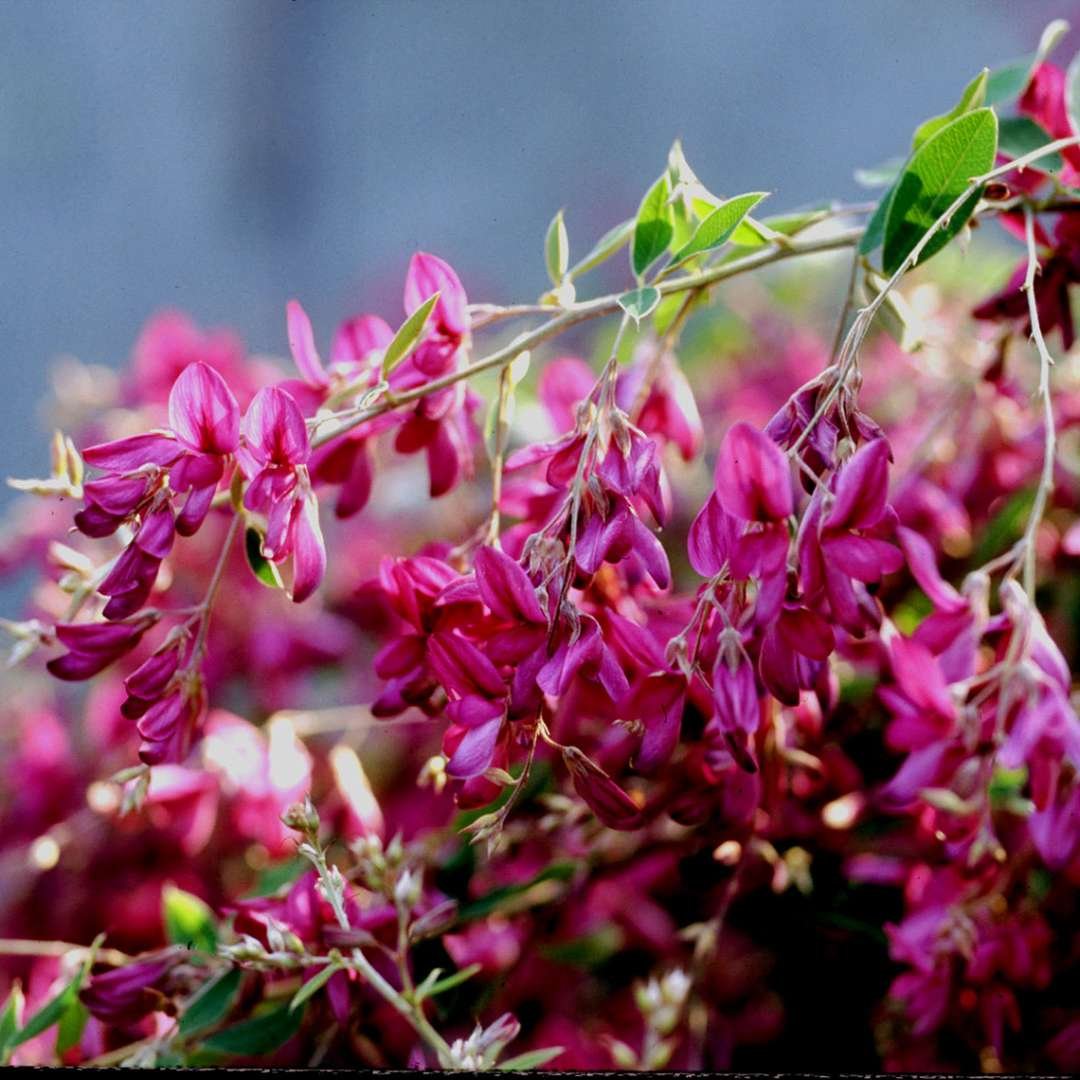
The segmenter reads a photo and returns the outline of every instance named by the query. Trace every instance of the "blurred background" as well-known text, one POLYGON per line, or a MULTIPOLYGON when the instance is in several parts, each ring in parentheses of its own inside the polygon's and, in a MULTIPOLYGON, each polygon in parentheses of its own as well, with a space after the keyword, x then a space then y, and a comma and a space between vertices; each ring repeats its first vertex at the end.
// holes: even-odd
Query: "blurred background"
MULTIPOLYGON (((236 326, 253 351, 285 352, 284 303, 292 295, 304 301, 325 344, 340 317, 370 307, 399 322, 401 281, 412 250, 432 250, 456 265, 473 300, 529 301, 547 286, 540 245, 551 214, 565 205, 573 258, 634 209, 677 135, 701 180, 719 194, 769 189, 771 213, 828 198, 872 198, 852 180, 852 167, 873 165, 903 150, 917 121, 950 108, 973 73, 1034 50, 1041 28, 1054 16, 1080 18, 1069 1, 906 0, 903 5, 824 0, 614 2, 469 0, 5 0, 0 5, 0 421, 0 474, 39 475, 48 467, 45 427, 37 412, 52 360, 64 352, 110 366, 123 362, 144 320, 162 305, 185 308, 202 324, 236 326)), ((1075 29, 1054 57, 1066 61, 1079 44, 1075 29)), ((0 508, 14 495, 0 488, 0 508)))

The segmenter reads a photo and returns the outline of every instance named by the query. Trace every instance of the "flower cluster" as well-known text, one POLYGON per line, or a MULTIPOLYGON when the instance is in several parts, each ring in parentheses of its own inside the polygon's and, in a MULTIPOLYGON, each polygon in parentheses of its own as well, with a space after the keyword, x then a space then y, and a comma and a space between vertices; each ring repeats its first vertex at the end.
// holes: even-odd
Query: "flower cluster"
POLYGON ((486 1068, 779 1069, 1045 1071, 1080 1067, 1074 903, 1080 876, 1080 720, 1076 706, 1080 386, 1068 290, 1075 279, 1080 141, 1046 43, 1015 96, 1022 131, 1043 130, 1058 154, 991 153, 967 186, 943 179, 931 225, 895 193, 936 179, 919 155, 949 153, 946 127, 998 132, 981 75, 955 110, 919 128, 907 170, 870 220, 855 206, 758 220, 757 195, 724 202, 706 191, 677 145, 635 220, 570 269, 561 217, 547 238, 555 290, 533 306, 471 305, 456 271, 435 255, 415 254, 406 273, 401 327, 364 313, 343 320, 323 362, 305 309, 290 300, 284 326, 293 367, 246 356, 239 339, 167 312, 149 323, 117 385, 83 402, 73 390, 48 479, 28 481, 0 549, 0 570, 39 573, 23 619, 2 624, 24 669, 0 708, 0 979, 0 1062, 486 1068), (787 291, 738 294, 739 329, 703 311, 709 290, 731 276, 861 243, 834 347, 814 328, 818 297, 801 269, 787 291), (985 299, 943 271, 909 288, 904 275, 958 232, 993 215, 1027 254, 999 295, 985 299), (636 288, 579 302, 575 277, 629 242, 636 288), (540 351, 563 330, 612 313, 622 321, 593 361, 540 351), (519 318, 531 327, 474 357, 474 341, 519 318), (476 423, 485 371, 494 382, 484 434, 476 423), (74 520, 36 508, 75 500, 74 520), (430 501, 414 491, 422 451, 430 501), (806 972, 835 971, 830 995, 806 972), (80 697, 59 684, 94 680, 80 697))

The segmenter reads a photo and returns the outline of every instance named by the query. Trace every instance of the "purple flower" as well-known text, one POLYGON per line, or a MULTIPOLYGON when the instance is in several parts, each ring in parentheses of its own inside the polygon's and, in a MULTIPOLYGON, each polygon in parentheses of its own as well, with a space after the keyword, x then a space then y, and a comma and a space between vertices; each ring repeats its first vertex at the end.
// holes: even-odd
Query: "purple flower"
POLYGON ((52 675, 66 681, 78 681, 90 678, 136 647, 145 632, 156 623, 158 616, 146 614, 130 621, 80 624, 62 623, 56 625, 55 632, 58 642, 68 649, 67 653, 51 660, 46 665, 52 675))
POLYGON ((325 571, 326 553, 318 516, 318 504, 311 487, 307 464, 311 454, 306 425, 302 413, 291 395, 278 386, 259 390, 244 416, 242 428, 243 442, 237 456, 248 483, 243 502, 246 508, 266 515, 267 526, 262 548, 263 556, 278 564, 293 556, 292 599, 299 604, 318 587, 325 571))

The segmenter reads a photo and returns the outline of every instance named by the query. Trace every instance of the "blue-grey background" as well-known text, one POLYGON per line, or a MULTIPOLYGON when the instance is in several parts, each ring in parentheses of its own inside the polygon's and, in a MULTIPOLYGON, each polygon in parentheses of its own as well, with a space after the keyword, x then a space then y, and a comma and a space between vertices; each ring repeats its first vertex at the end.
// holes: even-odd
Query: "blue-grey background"
MULTIPOLYGON (((545 287, 540 240, 553 211, 565 205, 572 244, 578 255, 602 230, 631 213, 677 134, 700 177, 718 193, 770 189, 775 210, 830 197, 867 197, 851 180, 852 166, 873 164, 902 150, 916 122, 951 106, 972 73, 1033 50, 1042 27, 1053 15, 1080 16, 1069 0, 861 3, 851 0, 528 0, 294 0, 0 0, 0 474, 38 474, 48 461, 45 434, 36 412, 51 358, 65 351, 95 362, 121 363, 144 319, 160 305, 181 306, 203 323, 235 325, 254 350, 284 350, 284 300, 298 295, 311 312, 323 343, 340 316, 373 305, 397 319, 402 275, 411 250, 430 249, 455 263, 475 300, 529 300, 545 287)), ((1066 62, 1078 43, 1075 30, 1056 55, 1066 62)))

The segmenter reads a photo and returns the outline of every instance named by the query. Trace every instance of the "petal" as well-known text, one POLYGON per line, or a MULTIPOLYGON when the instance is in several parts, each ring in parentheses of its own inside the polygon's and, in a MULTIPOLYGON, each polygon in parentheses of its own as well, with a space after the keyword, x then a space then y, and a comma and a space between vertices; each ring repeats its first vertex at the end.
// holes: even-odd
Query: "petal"
POLYGON ((537 597, 535 588, 521 565, 497 548, 485 546, 476 551, 474 563, 479 590, 484 602, 497 617, 510 621, 521 621, 544 625, 547 620, 537 597))
POLYGON ((968 604, 953 586, 943 580, 938 570, 933 550, 929 542, 920 534, 911 529, 902 526, 897 528, 896 534, 912 574, 923 591, 939 611, 956 612, 967 609, 968 604))
POLYGON ((294 466, 306 463, 310 456, 310 446, 304 417, 292 396, 279 387, 264 387, 255 396, 249 406, 242 423, 242 431, 246 443, 260 463, 282 466, 294 466))
POLYGON ((560 433, 568 432, 575 427, 577 406, 591 394, 596 382, 596 376, 584 361, 575 357, 565 356, 554 359, 545 365, 538 381, 537 396, 548 415, 554 430, 560 433))
POLYGON ((748 423, 740 420, 730 428, 722 443, 716 465, 716 493, 724 509, 734 516, 745 520, 768 521, 783 521, 793 512, 793 503, 790 470, 786 456, 769 437, 748 423))
POLYGON ((885 540, 847 533, 836 536, 825 536, 822 546, 826 560, 835 568, 851 577, 864 582, 874 582, 886 574, 898 571, 903 565, 903 555, 896 546, 885 540))
POLYGON ((428 655, 432 670, 447 689, 463 697, 476 693, 493 698, 503 698, 506 689, 504 681, 490 660, 474 645, 459 634, 438 632, 432 635, 428 643, 428 655))
POLYGON ((725 512, 714 492, 709 497, 692 523, 688 536, 688 552, 691 565, 698 574, 707 579, 717 575, 728 560, 739 528, 737 521, 725 512))
POLYGON ((668 762, 678 742, 685 703, 686 681, 681 677, 665 672, 652 675, 638 685, 620 710, 624 719, 642 721, 646 727, 640 748, 635 758, 635 767, 648 775, 668 762))
POLYGON ((433 255, 421 252, 414 255, 410 262, 405 281, 404 304, 406 314, 410 315, 435 293, 439 292, 440 296, 432 314, 431 321, 437 329, 443 333, 455 336, 465 335, 469 328, 466 294, 456 273, 446 262, 433 255))
POLYGON ((312 594, 321 582, 326 568, 326 551, 319 521, 317 499, 309 492, 294 512, 292 530, 293 580, 291 599, 296 603, 302 602, 312 594))
POLYGON ((366 506, 371 494, 374 479, 372 458, 366 441, 360 441, 353 459, 351 470, 345 482, 342 486, 335 507, 335 517, 343 520, 352 517, 366 506))
POLYGON ((351 365, 360 364, 376 351, 385 349, 393 339, 394 331, 382 318, 372 315, 363 315, 344 322, 337 331, 331 349, 331 362, 340 365, 351 365))
POLYGON ((216 370, 201 362, 195 362, 184 368, 170 391, 168 409, 170 426, 181 442, 193 450, 216 454, 226 454, 235 451, 238 442, 239 408, 236 399, 222 377, 216 370))
POLYGON ((186 537, 191 536, 198 531, 210 510, 216 491, 216 484, 200 488, 192 488, 176 521, 176 531, 182 536, 186 537))
POLYGON ((839 471, 834 502, 825 522, 825 529, 832 530, 873 527, 884 515, 888 486, 888 462, 890 454, 888 442, 884 439, 878 439, 863 445, 839 471))
POLYGON ((171 434, 163 432, 151 432, 85 448, 81 453, 86 464, 101 470, 120 473, 133 471, 147 465, 167 466, 176 461, 185 450, 171 434))
POLYGON ((297 368, 305 382, 313 387, 324 388, 330 384, 316 346, 311 321, 301 304, 294 299, 287 302, 287 333, 290 350, 297 368))
POLYGON ((467 729, 447 763, 446 770, 450 776, 460 779, 466 779, 482 775, 491 764, 503 722, 501 715, 483 724, 467 729))

